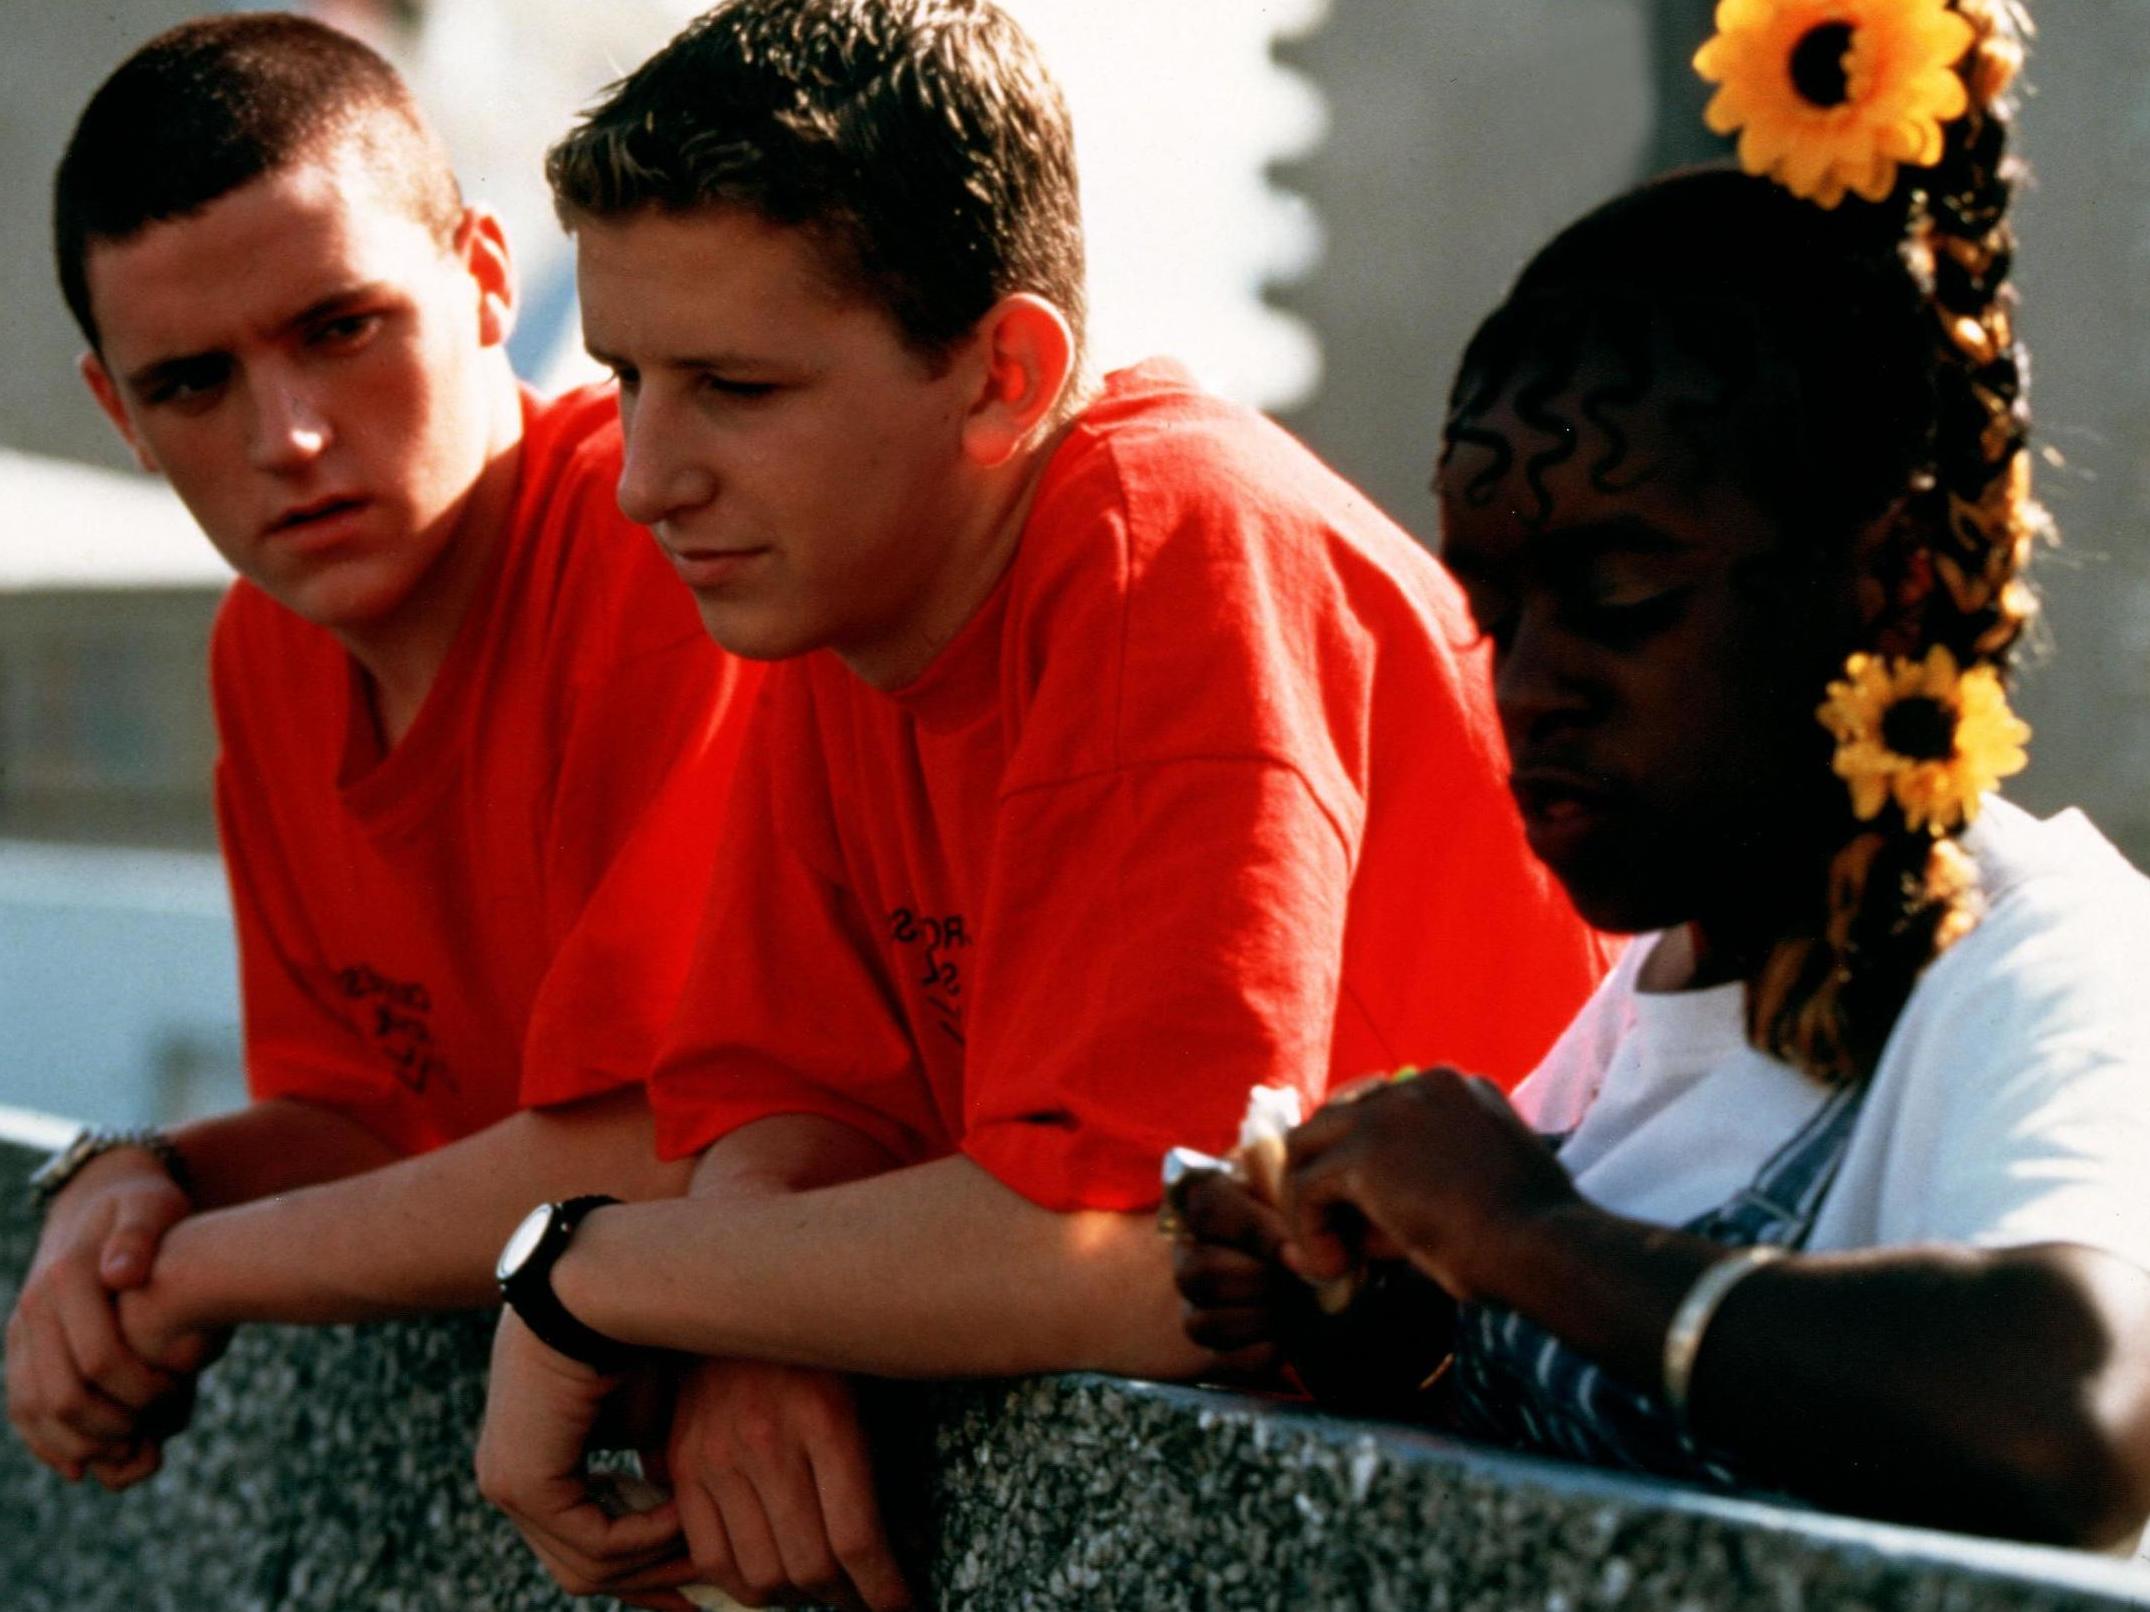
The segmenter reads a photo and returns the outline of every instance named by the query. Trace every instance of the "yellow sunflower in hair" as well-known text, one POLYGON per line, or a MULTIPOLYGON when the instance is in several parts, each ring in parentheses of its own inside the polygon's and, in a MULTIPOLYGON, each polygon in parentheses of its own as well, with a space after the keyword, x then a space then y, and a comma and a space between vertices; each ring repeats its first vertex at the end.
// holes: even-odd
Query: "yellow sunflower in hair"
POLYGON ((1942 155, 1942 126, 1968 110, 1967 90, 1954 68, 1975 41, 1975 29, 1944 0, 1721 0, 1716 15, 1717 33, 1693 58, 1699 76, 1720 86, 1704 114, 1709 127, 1720 135, 1739 131, 1739 160, 1748 172, 1772 178, 1803 198, 1834 208, 1849 190, 1873 202, 1886 198, 1895 183, 1899 163, 1930 166, 1942 155))
POLYGON ((1947 647, 1936 645, 1923 660, 1893 659, 1862 653, 1849 657, 1846 679, 1832 682, 1817 716, 1838 742, 1833 769, 1849 783, 1856 817, 1871 821, 1893 796, 1910 828, 1943 835, 1976 818, 1982 796, 2002 779, 2024 769, 2030 728, 2011 712, 1995 668, 1981 665, 1962 672, 1947 647))

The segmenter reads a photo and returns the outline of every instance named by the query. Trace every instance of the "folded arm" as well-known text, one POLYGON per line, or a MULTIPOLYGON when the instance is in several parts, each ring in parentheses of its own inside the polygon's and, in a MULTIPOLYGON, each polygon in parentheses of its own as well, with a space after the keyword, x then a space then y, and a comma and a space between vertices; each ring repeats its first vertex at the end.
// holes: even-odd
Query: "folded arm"
POLYGON ((640 1199, 684 1190, 689 1169, 656 1161, 647 1101, 637 1086, 555 1108, 524 1111, 431 1152, 281 1190, 186 1219, 168 1233, 152 1281, 127 1299, 126 1325, 151 1348, 178 1335, 256 1321, 313 1324, 357 1322, 413 1312, 484 1305, 494 1300, 493 1268, 501 1243, 534 1203, 593 1191, 640 1199))
MULTIPOLYGON (((1730 1292, 1709 1324, 1690 1384, 1690 1423, 1703 1443, 1730 1453, 1749 1477, 1843 1509, 1948 1527, 2079 1545, 2111 1544, 2150 1516, 2150 1272, 2089 1247, 2051 1244, 1994 1250, 1918 1246, 1795 1256, 1755 1272, 1730 1292)), ((1639 1389, 1660 1391, 1666 1335, 1685 1295, 1725 1248, 1688 1233, 1623 1218, 1582 1200, 1550 1153, 1484 1084, 1438 1073, 1321 1114, 1292 1137, 1287 1256, 1304 1274, 1323 1279, 1346 1269, 1360 1251, 1403 1255, 1454 1295, 1517 1310, 1639 1389)))
POLYGON ((588 1218, 554 1272, 554 1288, 571 1311, 597 1330, 627 1342, 703 1355, 740 1356, 888 1376, 935 1377, 1088 1369, 1170 1378, 1195 1374, 1210 1358, 1180 1333, 1167 1250, 1147 1214, 1058 1213, 1038 1208, 965 1158, 954 1157, 828 1188, 726 1203, 695 1198, 607 1209, 588 1218))

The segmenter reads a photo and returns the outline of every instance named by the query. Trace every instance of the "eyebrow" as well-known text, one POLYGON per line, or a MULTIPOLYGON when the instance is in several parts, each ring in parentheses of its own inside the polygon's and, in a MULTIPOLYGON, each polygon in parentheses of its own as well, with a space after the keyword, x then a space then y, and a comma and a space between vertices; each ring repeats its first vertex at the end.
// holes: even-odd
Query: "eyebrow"
MULTIPOLYGON (((387 287, 378 281, 340 288, 324 296, 282 321, 277 327, 278 333, 288 332, 339 314, 355 305, 375 300, 386 293, 387 287)), ((229 356, 221 349, 211 349, 180 354, 154 360, 124 375, 125 385, 138 392, 147 391, 168 380, 185 378, 187 372, 229 356)))
MULTIPOLYGON (((721 372, 731 370, 775 367, 776 360, 771 357, 735 352, 710 355, 683 354, 664 357, 657 361, 662 368, 677 371, 693 370, 721 372)), ((593 343, 585 342, 585 350, 594 361, 609 368, 639 367, 623 356, 611 352, 593 343)))

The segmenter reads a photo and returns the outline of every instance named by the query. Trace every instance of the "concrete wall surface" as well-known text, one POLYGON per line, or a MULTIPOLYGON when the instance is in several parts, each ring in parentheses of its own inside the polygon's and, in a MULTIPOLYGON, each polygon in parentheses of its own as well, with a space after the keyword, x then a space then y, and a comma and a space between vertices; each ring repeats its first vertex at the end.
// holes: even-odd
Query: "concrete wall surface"
MULTIPOLYGON (((1496 1453, 1390 1426, 1346 1421, 1233 1395, 1078 1376, 994 1384, 890 1388, 874 1404, 885 1487, 928 1605, 944 1609, 1373 1608, 1713 1609, 1728 1612, 1834 1608, 2046 1612, 2150 1606, 2150 1576, 2108 1560, 1831 1518, 1496 1453)), ((62 1484, 0 1434, 0 1597, 12 1612, 299 1612, 537 1612, 567 1606, 505 1522, 481 1503, 469 1477, 490 1325, 467 1316, 373 1328, 249 1329, 206 1378, 193 1428, 171 1446, 164 1472, 121 1497, 62 1484)), ((35 1235, 20 1186, 37 1153, 20 1125, 0 1141, 0 1302, 10 1306, 35 1235)))

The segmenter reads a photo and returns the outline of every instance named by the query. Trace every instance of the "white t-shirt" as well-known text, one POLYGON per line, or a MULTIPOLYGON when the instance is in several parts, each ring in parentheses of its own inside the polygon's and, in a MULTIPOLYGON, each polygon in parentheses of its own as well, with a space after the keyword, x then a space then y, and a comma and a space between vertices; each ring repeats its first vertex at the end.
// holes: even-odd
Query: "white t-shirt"
MULTIPOLYGON (((1964 842, 1979 866, 1987 911, 1977 928, 1921 976, 1886 1044, 1837 1179, 1822 1204, 1808 1247, 1825 1251, 1935 1242, 1993 1248, 2062 1241, 2101 1248, 2150 1270, 2150 884, 2075 810, 2043 822, 1992 798, 1964 842)), ((1514 1098, 1540 1131, 1573 1131, 1561 1155, 1585 1197, 1622 1215, 1678 1225, 1729 1200, 1824 1100, 1820 1084, 1746 1044, 1739 985, 1675 993, 1640 993, 1635 980, 1657 938, 1638 940, 1514 1098)))

